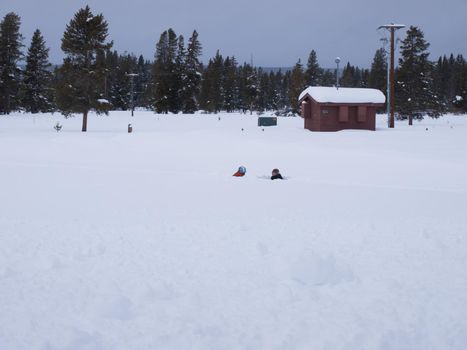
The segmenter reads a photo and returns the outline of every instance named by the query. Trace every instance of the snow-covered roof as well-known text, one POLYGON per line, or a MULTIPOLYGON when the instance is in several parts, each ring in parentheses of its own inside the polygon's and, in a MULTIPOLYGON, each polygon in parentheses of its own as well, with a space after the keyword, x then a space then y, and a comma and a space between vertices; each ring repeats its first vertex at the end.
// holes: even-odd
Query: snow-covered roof
POLYGON ((307 94, 318 103, 371 103, 380 104, 385 103, 386 99, 384 94, 380 90, 365 88, 340 88, 338 89, 334 87, 308 87, 299 95, 299 101, 303 99, 307 94))

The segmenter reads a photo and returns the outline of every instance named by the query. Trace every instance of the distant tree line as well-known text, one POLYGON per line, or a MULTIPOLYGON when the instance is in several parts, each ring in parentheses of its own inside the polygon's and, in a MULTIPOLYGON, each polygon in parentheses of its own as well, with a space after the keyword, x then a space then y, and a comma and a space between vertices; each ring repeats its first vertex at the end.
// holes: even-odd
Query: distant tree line
MULTIPOLYGON (((201 110, 211 113, 222 111, 261 111, 271 110, 283 114, 298 112, 297 97, 306 86, 335 86, 335 71, 320 67, 316 52, 312 49, 305 66, 300 60, 290 69, 275 71, 253 66, 247 63, 240 64, 235 57, 222 55, 219 51, 205 65, 200 61, 202 47, 195 29, 186 44, 183 35, 177 35, 172 28, 163 32, 156 44, 154 58, 150 60, 127 53, 119 53, 112 49, 113 43, 107 42, 108 26, 102 14, 94 15, 88 6, 77 12, 65 29, 61 46, 65 56, 62 64, 53 68, 48 59, 49 50, 39 29, 35 31, 26 53, 23 53, 23 37, 20 32, 20 17, 14 13, 6 14, 0 24, 0 114, 8 114, 12 111, 40 112, 59 111, 65 115, 83 113, 83 130, 85 132, 87 113, 92 110, 102 114, 111 109, 125 110, 135 107, 151 109, 159 113, 192 113, 201 110)), ((443 56, 434 62, 429 59, 429 45, 424 38, 423 32, 418 27, 410 27, 400 47, 401 56, 396 73, 396 109, 400 118, 418 118, 427 113, 433 117, 445 112, 467 112, 467 62, 462 55, 443 56)), ((383 47, 376 51, 370 69, 359 68, 348 63, 344 66, 340 79, 340 86, 377 88, 386 93, 387 71, 387 55, 383 47)))

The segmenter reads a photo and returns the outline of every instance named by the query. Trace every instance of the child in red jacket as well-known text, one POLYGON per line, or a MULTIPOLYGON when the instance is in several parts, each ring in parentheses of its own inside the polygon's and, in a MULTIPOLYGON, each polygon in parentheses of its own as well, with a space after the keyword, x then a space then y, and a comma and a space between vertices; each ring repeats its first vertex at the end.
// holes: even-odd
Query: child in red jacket
POLYGON ((243 177, 246 173, 246 168, 243 166, 241 166, 239 167, 237 172, 233 174, 233 176, 238 177, 243 177))

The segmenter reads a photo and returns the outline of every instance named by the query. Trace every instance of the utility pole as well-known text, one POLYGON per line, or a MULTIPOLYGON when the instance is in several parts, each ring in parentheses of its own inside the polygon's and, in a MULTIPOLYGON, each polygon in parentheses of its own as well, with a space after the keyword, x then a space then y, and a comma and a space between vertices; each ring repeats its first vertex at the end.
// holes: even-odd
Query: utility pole
POLYGON ((131 115, 133 118, 134 114, 134 77, 138 76, 140 74, 134 73, 127 73, 126 75, 130 77, 131 89, 131 102, 130 100, 131 115))
POLYGON ((381 28, 387 29, 390 33, 390 61, 389 74, 390 86, 388 98, 390 108, 389 106, 388 124, 389 128, 394 128, 394 105, 395 107, 394 100, 395 87, 394 78, 394 55, 395 47, 394 43, 395 31, 406 26, 402 24, 396 24, 392 23, 378 27, 378 29, 383 29, 381 28))

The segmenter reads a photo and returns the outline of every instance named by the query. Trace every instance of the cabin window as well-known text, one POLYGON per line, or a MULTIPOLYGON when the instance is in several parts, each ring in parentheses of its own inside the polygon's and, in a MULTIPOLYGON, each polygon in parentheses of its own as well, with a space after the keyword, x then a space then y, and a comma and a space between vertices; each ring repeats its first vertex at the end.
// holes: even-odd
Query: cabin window
POLYGON ((367 109, 366 106, 358 106, 358 122, 365 122, 366 120, 367 109))
POLYGON ((348 122, 349 111, 348 106, 339 106, 339 122, 348 122))

